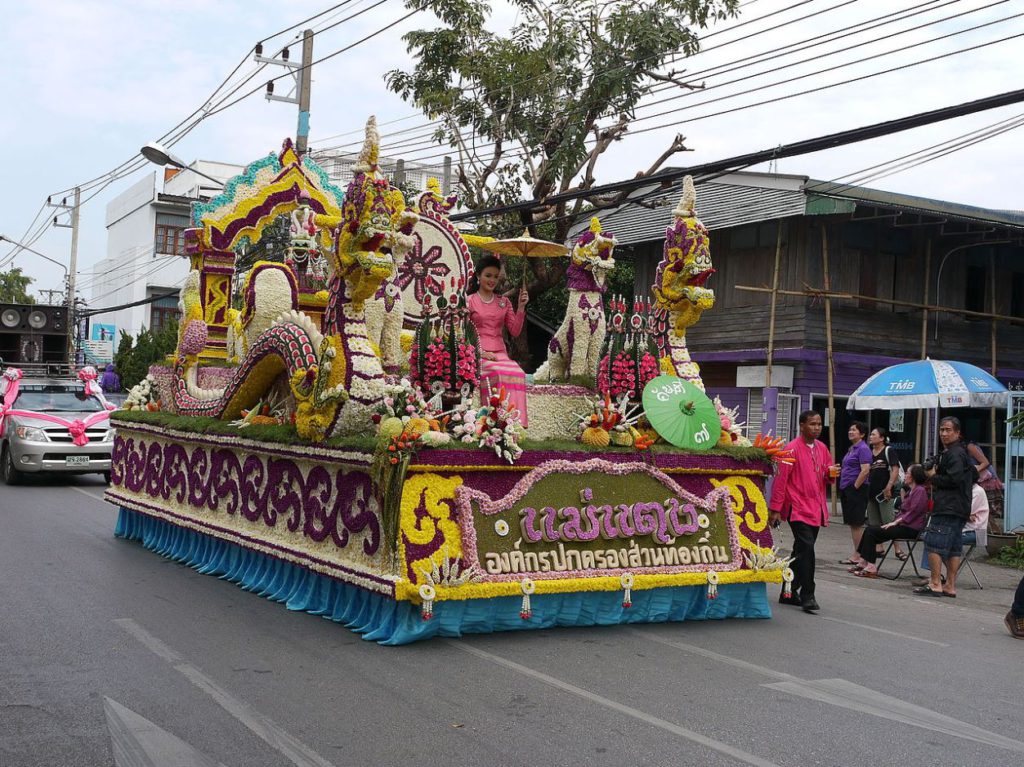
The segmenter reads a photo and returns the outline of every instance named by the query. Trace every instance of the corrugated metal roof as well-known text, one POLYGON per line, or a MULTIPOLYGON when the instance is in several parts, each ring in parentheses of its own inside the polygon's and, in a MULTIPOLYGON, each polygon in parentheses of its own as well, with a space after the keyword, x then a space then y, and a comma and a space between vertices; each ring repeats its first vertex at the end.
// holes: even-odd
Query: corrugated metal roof
POLYGON ((863 187, 842 185, 827 181, 809 180, 804 186, 804 191, 808 198, 821 197, 849 200, 874 206, 975 223, 993 224, 1014 229, 1024 229, 1024 212, 1007 210, 991 209, 934 199, 896 193, 863 187))
MULTIPOLYGON (((956 203, 810 179, 806 177, 735 171, 724 180, 696 181, 698 216, 710 231, 794 216, 853 212, 856 207, 885 208, 897 211, 1007 228, 1016 232, 1024 228, 1024 212, 983 208, 956 203), (835 200, 839 206, 820 204, 829 200, 835 200)), ((622 246, 663 240, 666 228, 672 221, 672 211, 682 192, 681 182, 663 191, 653 186, 638 190, 631 197, 642 201, 644 205, 634 201, 598 214, 604 229, 613 232, 622 246)), ((572 228, 570 239, 588 225, 588 221, 572 228)))
MULTIPOLYGON (((804 214, 806 197, 800 189, 781 189, 707 181, 696 183, 697 203, 696 208, 698 217, 710 231, 752 223, 804 214)), ((635 203, 628 203, 618 208, 598 214, 604 229, 614 233, 620 245, 628 245, 664 239, 666 229, 672 222, 672 212, 682 193, 681 183, 649 197, 641 189, 637 194, 648 205, 655 204, 654 209, 635 203)), ((570 235, 576 236, 577 228, 570 235)))

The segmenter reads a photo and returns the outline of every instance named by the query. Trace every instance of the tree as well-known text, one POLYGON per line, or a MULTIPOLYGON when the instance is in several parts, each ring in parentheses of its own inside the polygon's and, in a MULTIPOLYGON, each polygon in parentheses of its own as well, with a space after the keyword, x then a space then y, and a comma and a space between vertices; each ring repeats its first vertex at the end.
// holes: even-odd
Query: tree
POLYGON ((5 272, 0 272, 0 303, 34 304, 35 300, 27 291, 29 286, 34 282, 33 278, 23 274, 21 268, 13 267, 5 272))
MULTIPOLYGON (((434 139, 450 143, 458 152, 457 172, 464 202, 471 210, 516 202, 527 186, 530 197, 542 202, 555 193, 590 190, 596 183, 595 169, 603 152, 626 134, 638 104, 658 83, 685 89, 700 88, 681 78, 682 73, 666 66, 699 50, 698 36, 690 29, 735 14, 739 0, 610 0, 606 2, 571 0, 511 0, 520 19, 505 38, 483 28, 490 11, 489 0, 406 0, 407 6, 432 10, 442 20, 441 28, 409 32, 404 38, 417 63, 411 72, 395 70, 387 74, 388 86, 437 122, 434 139)), ((581 213, 618 206, 627 194, 581 197, 574 202, 553 204, 519 217, 520 226, 552 221, 554 239, 562 242, 581 213)), ((562 272, 535 260, 531 295, 561 280, 562 272)), ((638 177, 656 172, 671 156, 686 149, 681 134, 638 177)), ((516 228, 507 220, 498 225, 508 231, 516 228)))
POLYGON ((177 321, 166 322, 156 334, 144 327, 135 338, 122 331, 117 350, 113 360, 115 368, 121 378, 123 389, 129 390, 142 380, 148 373, 151 365, 164 361, 166 357, 174 352, 177 344, 178 325, 177 321))

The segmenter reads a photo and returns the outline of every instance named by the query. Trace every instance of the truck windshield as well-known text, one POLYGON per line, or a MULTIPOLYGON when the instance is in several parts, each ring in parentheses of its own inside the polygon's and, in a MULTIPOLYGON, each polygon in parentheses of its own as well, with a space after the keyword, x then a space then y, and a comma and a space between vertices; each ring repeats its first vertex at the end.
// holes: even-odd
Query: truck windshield
POLYGON ((72 389, 54 386, 48 387, 21 388, 13 405, 13 409, 38 412, 95 412, 104 409, 95 397, 86 394, 84 388, 72 389))

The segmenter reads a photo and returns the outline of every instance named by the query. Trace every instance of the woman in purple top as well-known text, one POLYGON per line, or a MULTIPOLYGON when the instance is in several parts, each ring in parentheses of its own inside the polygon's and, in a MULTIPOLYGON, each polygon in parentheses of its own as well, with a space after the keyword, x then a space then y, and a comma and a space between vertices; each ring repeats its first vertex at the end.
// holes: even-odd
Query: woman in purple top
POLYGON ((900 513, 893 521, 878 528, 869 526, 864 533, 858 552, 858 565, 849 571, 861 577, 873 578, 877 577, 877 568, 875 564, 877 556, 876 545, 891 540, 911 540, 916 539, 925 526, 929 510, 929 498, 926 486, 927 476, 921 464, 913 464, 906 473, 905 481, 908 491, 903 501, 900 513))
POLYGON ((852 444, 842 461, 839 478, 839 486, 844 524, 850 527, 853 543, 854 554, 848 559, 839 561, 842 564, 856 565, 858 561, 857 552, 863 534, 869 497, 869 489, 867 483, 872 456, 871 451, 864 440, 867 433, 867 425, 859 421, 855 421, 850 425, 848 436, 852 444))

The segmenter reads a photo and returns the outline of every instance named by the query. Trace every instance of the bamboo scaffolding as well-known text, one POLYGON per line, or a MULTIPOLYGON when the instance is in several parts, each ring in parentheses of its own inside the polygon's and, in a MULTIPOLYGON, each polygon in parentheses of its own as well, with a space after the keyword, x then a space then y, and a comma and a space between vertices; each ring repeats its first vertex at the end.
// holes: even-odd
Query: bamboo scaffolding
MULTIPOLYGON (((827 294, 824 300, 826 328, 827 371, 829 444, 830 453, 835 461, 836 445, 836 427, 834 393, 834 368, 831 305, 831 299, 827 294)), ((821 230, 821 238, 823 274, 823 282, 826 294, 831 293, 828 251, 828 224, 823 224, 821 230)), ((831 517, 837 516, 837 483, 831 483, 831 517)), ((779 291, 776 286, 775 293, 779 291)))
POLYGON ((772 283, 767 354, 766 355, 766 365, 765 388, 772 387, 772 373, 774 346, 774 335, 776 320, 779 281, 783 230, 784 222, 780 221, 777 224, 777 238, 772 283))
MULTIPOLYGON (((928 305, 930 292, 930 280, 932 257, 932 239, 926 240, 925 259, 924 303, 928 305)), ((918 408, 916 422, 915 448, 914 453, 915 457, 921 457, 921 448, 923 428, 923 415, 922 410, 918 408)), ((925 360, 927 356, 927 343, 928 309, 923 309, 922 314, 921 339, 921 359, 925 360)))

